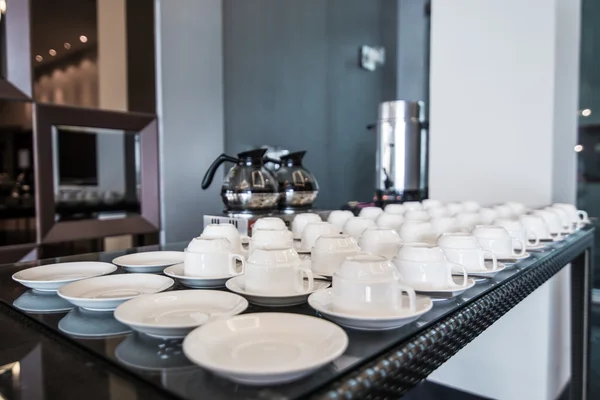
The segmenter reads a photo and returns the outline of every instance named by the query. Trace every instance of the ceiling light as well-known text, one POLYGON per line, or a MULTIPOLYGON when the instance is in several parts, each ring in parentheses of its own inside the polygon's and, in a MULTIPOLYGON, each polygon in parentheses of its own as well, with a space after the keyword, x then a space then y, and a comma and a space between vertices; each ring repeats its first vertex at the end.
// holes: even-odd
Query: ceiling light
POLYGON ((577 152, 581 152, 583 150, 583 146, 581 145, 578 145, 574 146, 574 151, 577 152))
POLYGON ((57 50, 51 49, 50 48, 49 53, 51 56, 56 56, 57 52, 55 51, 57 50))
POLYGON ((64 42, 64 47, 65 49, 69 49, 71 48, 71 44, 67 42, 65 44, 64 42))
POLYGON ((43 61, 43 57, 40 55, 38 55, 35 57, 36 61, 40 62, 43 61))
POLYGON ((88 40, 88 39, 85 35, 81 35, 79 38, 79 39, 82 43, 86 43, 88 40))
POLYGON ((6 5, 6 0, 0 0, 0 13, 4 14, 6 11, 7 3, 6 5))
POLYGON ((587 117, 591 115, 591 110, 589 109, 585 109, 581 112, 582 116, 587 117))

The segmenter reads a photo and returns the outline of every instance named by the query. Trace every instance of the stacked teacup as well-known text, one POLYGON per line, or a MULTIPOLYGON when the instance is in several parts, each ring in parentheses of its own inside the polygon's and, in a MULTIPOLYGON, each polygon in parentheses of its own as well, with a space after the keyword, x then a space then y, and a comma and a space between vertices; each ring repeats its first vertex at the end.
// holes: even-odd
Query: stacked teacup
POLYGON ((464 266, 468 274, 478 274, 492 272, 498 269, 497 257, 494 253, 483 248, 475 237, 469 233, 464 233, 446 233, 441 235, 438 239, 437 244, 443 251, 449 261, 464 266), (492 263, 486 263, 485 258, 487 256, 492 259, 492 263))
POLYGON ((233 251, 239 254, 246 255, 247 252, 243 249, 242 242, 242 237, 235 226, 231 224, 210 224, 205 227, 201 235, 202 238, 225 238, 231 243, 233 251))
POLYGON ((245 265, 245 257, 241 254, 235 252, 230 241, 225 238, 217 237, 199 237, 193 239, 189 244, 185 250, 184 263, 184 275, 189 277, 200 278, 216 278, 232 276, 243 273, 245 265), (238 261, 240 265, 238 268, 238 261))
MULTIPOLYGON (((506 229, 500 226, 488 225, 478 225, 470 232, 477 240, 483 249, 489 253, 491 253, 499 260, 513 260, 517 258, 521 258, 526 256, 526 243, 520 238, 513 238, 506 229)), ((491 258, 493 257, 486 256, 486 258, 491 258)))

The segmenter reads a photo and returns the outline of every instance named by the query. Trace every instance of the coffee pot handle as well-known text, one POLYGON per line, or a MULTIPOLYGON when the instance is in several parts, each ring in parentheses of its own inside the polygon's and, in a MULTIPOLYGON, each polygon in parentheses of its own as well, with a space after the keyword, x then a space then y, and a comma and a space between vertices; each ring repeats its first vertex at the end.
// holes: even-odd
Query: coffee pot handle
POLYGON ((223 162, 228 161, 236 163, 239 162, 237 158, 229 156, 223 153, 218 156, 216 160, 212 163, 206 172, 201 185, 202 189, 207 189, 210 185, 218 168, 223 162))
MULTIPOLYGON (((400 292, 400 299, 402 299, 402 293, 403 292, 404 292, 408 295, 409 301, 409 308, 411 313, 415 313, 416 311, 416 295, 414 289, 410 287, 400 283, 400 278, 397 282, 397 287, 400 292)), ((402 300, 401 301, 400 305, 402 308, 402 300)))
MULTIPOLYGON (((497 270, 498 266, 497 267, 498 260, 497 262, 497 257, 494 252, 488 251, 484 251, 484 257, 486 253, 487 254, 490 254, 492 258, 492 268, 488 270, 493 271, 497 270)), ((485 266, 485 260, 484 262, 484 268, 485 266)))
POLYGON ((246 262, 244 257, 240 254, 234 253, 230 253, 229 257, 230 259, 229 267, 229 271, 230 275, 237 275, 241 274, 245 272, 245 268, 246 262), (238 271, 237 264, 238 259, 241 263, 241 267, 238 271))
POLYGON ((527 230, 526 231, 526 235, 528 244, 531 246, 538 246, 540 242, 539 236, 533 231, 527 230), (531 236, 533 236, 533 244, 531 241, 531 236))
POLYGON ((308 282, 308 288, 306 292, 311 293, 314 288, 314 277, 312 272, 310 268, 304 267, 307 263, 302 263, 295 267, 297 272, 300 274, 300 280, 296 279, 294 282, 294 288, 297 293, 305 293, 304 284, 304 275, 306 275, 308 282))
POLYGON ((463 277, 462 287, 466 287, 468 280, 468 275, 466 269, 463 265, 458 264, 449 262, 448 265, 448 286, 451 287, 456 285, 452 277, 452 273, 454 268, 460 269, 463 277))

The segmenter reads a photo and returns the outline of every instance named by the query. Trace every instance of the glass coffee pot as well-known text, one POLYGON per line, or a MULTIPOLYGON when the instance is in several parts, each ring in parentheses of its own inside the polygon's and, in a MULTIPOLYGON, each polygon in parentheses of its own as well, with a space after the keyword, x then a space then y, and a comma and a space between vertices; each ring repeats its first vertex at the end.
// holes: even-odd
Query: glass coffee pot
POLYGON ((278 183, 272 172, 264 166, 264 155, 268 149, 256 149, 238 153, 237 158, 222 153, 211 165, 202 180, 202 188, 207 189, 210 185, 218 168, 222 163, 227 161, 235 164, 226 175, 222 184, 221 193, 222 200, 226 207, 226 211, 243 212, 268 212, 277 208, 279 197, 278 183))
POLYGON ((302 161, 307 151, 299 151, 280 156, 280 160, 268 160, 281 166, 274 173, 279 185, 280 198, 279 203, 281 209, 288 210, 307 209, 311 208, 318 194, 318 183, 314 175, 303 166, 302 161))

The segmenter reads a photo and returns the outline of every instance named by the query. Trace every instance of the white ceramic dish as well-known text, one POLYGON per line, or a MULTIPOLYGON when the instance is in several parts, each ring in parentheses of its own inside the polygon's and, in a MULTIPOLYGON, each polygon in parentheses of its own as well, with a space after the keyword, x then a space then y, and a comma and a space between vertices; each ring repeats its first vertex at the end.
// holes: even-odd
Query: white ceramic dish
POLYGON ((475 281, 471 278, 467 279, 467 284, 464 288, 461 284, 463 279, 462 275, 459 277, 453 277, 454 281, 458 283, 454 286, 442 288, 437 288, 429 287, 425 285, 412 285, 413 289, 418 293, 425 294, 431 296, 435 296, 439 295, 444 296, 456 296, 461 294, 475 285, 475 281))
POLYGON ((229 275, 221 277, 200 277, 186 276, 184 273, 184 264, 175 264, 164 269, 164 274, 172 278, 176 279, 184 286, 191 288, 205 289, 220 288, 225 287, 225 282, 234 276, 229 275))
POLYGON ((181 251, 153 251, 149 252, 133 253, 118 257, 112 260, 112 263, 121 267, 130 272, 135 272, 154 273, 161 272, 168 266, 184 262, 185 253, 181 251))
POLYGON ((359 330, 380 330, 395 329, 405 325, 414 321, 433 307, 433 304, 430 298, 426 296, 417 296, 416 301, 416 311, 412 314, 408 309, 408 296, 403 295, 403 308, 395 313, 389 315, 379 316, 373 316, 347 313, 334 310, 333 301, 333 291, 330 289, 320 291, 310 295, 308 301, 310 306, 326 318, 342 326, 359 330))
POLYGON ((30 289, 25 292, 13 302, 13 306, 28 313, 43 314, 63 312, 68 311, 74 308, 74 305, 59 296, 54 292, 48 292, 38 291, 30 289))
POLYGON ((216 374, 237 382, 252 385, 278 384, 293 381, 309 374, 336 359, 344 353, 348 344, 347 334, 338 326, 326 320, 299 314, 275 313, 257 313, 236 316, 211 322, 192 331, 183 342, 184 353, 191 361, 216 374))
POLYGON ((62 286, 66 284, 84 279, 106 275, 116 271, 117 267, 109 263, 99 262, 86 261, 82 262, 78 262, 60 263, 40 266, 26 269, 13 274, 12 279, 27 287, 41 291, 56 291, 62 286))
POLYGON ((113 310, 122 303, 137 296, 147 294, 151 294, 164 291, 171 287, 174 283, 173 279, 164 276, 151 274, 119 274, 115 275, 98 277, 72 283, 65 285, 58 290, 58 295, 77 306, 94 311, 106 311, 113 310))
MULTIPOLYGON (((497 260, 499 261, 497 262, 513 263, 517 262, 517 261, 525 259, 530 257, 531 255, 530 253, 526 252, 524 254, 520 255, 515 255, 511 257, 503 258, 499 257, 497 260)), ((486 255, 486 260, 491 260, 487 257, 486 255)))
POLYGON ((199 290, 182 290, 180 291, 172 291, 137 297, 126 302, 117 307, 114 313, 115 318, 120 322, 129 326, 133 329, 151 336, 163 338, 182 338, 194 329, 201 325, 216 319, 233 316, 243 312, 248 306, 248 301, 239 295, 223 291, 199 290))
POLYGON ((90 311, 80 308, 75 308, 59 321, 58 328, 62 331, 72 336, 85 338, 87 337, 92 338, 119 336, 131 332, 131 328, 121 323, 115 319, 112 312, 102 312, 90 311))
POLYGON ((245 290, 245 275, 240 275, 228 280, 226 284, 227 289, 244 297, 251 303, 263 306, 272 307, 280 307, 298 305, 307 302, 308 296, 316 291, 328 288, 330 286, 330 282, 318 281, 314 281, 314 286, 312 291, 308 291, 308 281, 304 281, 306 291, 302 293, 291 293, 286 295, 278 294, 274 294, 252 293, 245 290))

